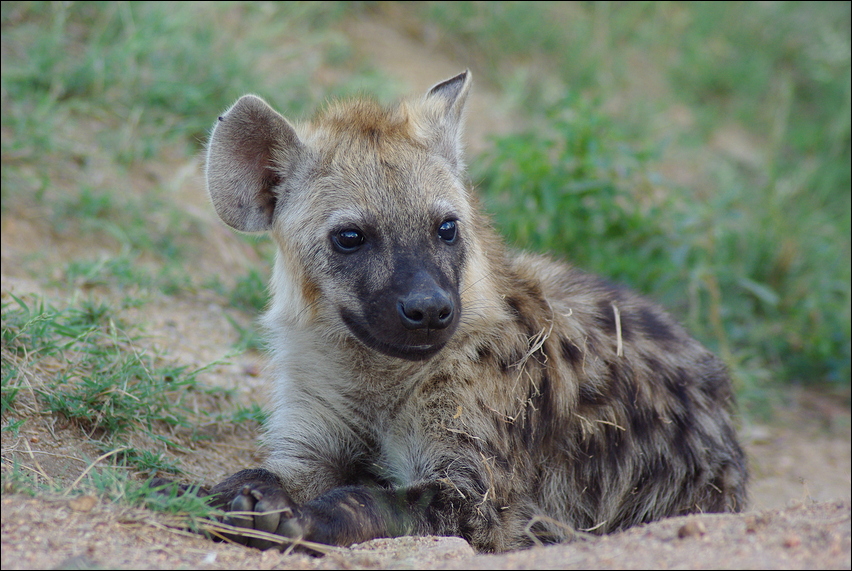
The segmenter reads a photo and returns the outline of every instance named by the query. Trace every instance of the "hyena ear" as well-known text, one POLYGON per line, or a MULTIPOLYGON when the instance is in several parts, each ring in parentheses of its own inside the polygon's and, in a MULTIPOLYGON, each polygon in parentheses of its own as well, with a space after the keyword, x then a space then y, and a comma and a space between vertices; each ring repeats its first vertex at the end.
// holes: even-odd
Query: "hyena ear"
POLYGON ((206 175, 208 190, 216 212, 225 223, 237 230, 248 232, 266 231, 270 228, 277 199, 276 188, 282 180, 282 173, 290 169, 300 153, 302 146, 291 124, 260 98, 252 95, 242 96, 225 114, 218 119, 210 138, 207 154, 206 175))
POLYGON ((440 114, 436 140, 438 152, 460 171, 463 165, 462 116, 465 103, 471 83, 471 73, 466 69, 464 72, 454 77, 441 82, 432 87, 426 94, 426 100, 437 102, 440 114))

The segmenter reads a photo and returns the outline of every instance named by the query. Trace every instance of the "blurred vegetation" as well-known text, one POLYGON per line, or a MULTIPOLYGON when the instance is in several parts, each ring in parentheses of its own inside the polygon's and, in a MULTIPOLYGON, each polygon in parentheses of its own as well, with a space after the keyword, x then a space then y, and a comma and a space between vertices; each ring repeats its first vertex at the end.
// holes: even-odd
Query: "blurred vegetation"
MULTIPOLYGON (((85 235, 112 254, 82 254, 37 277, 74 290, 105 286, 123 291, 156 290, 167 295, 191 295, 201 287, 250 312, 267 302, 260 289, 269 269, 260 264, 243 276, 197 277, 193 269, 205 226, 179 205, 172 190, 153 182, 131 189, 141 164, 186 162, 200 152, 212 119, 244 92, 258 93, 292 117, 302 116, 330 97, 366 91, 388 100, 402 89, 356 55, 343 29, 349 18, 404 16, 408 32, 440 46, 476 71, 478 81, 500 92, 510 113, 522 117, 525 128, 493 140, 481 157, 470 157, 473 178, 501 230, 519 247, 552 252, 589 270, 622 281, 663 302, 732 367, 745 405, 757 407, 774 388, 789 383, 827 386, 849 400, 850 372, 850 4, 846 2, 694 3, 410 2, 166 3, 150 2, 2 2, 2 210, 4 216, 38 218, 56 243, 85 235)), ((251 241, 261 260, 270 258, 268 244, 251 241)), ((252 334, 241 334, 242 346, 258 346, 252 334)))
POLYGON ((536 121, 526 132, 497 139, 474 175, 499 223, 520 247, 559 252, 581 266, 625 282, 665 302, 732 365, 747 403, 759 402, 778 381, 835 387, 848 401, 850 373, 850 4, 844 2, 698 3, 606 2, 575 5, 541 2, 433 2, 420 7, 425 18, 440 25, 453 49, 474 58, 495 84, 510 91, 536 121), (688 186, 658 177, 671 154, 705 177, 688 186), (663 129, 653 119, 682 108, 691 119, 688 129, 663 129), (745 132, 746 149, 739 149, 729 133, 745 132), (631 99, 638 92, 654 96, 631 99))

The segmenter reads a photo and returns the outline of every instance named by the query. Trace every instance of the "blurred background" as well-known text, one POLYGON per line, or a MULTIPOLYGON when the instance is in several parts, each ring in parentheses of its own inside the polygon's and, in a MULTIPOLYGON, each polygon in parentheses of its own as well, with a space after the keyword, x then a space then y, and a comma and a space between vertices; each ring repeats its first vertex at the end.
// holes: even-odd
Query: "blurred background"
MULTIPOLYGON (((200 174, 203 144, 216 117, 244 92, 260 94, 290 119, 304 119, 331 97, 368 93, 389 102, 401 95, 424 93, 430 86, 469 67, 475 82, 467 116, 470 177, 502 234, 516 247, 546 252, 630 286, 662 303, 731 367, 745 417, 768 417, 793 390, 807 390, 832 406, 850 407, 850 2, 453 2, 2 2, 2 237, 4 336, 19 306, 5 291, 47 293, 92 313, 94 295, 110 296, 119 307, 141 307, 159 295, 176 303, 212 291, 220 302, 252 316, 263 308, 272 245, 262 238, 232 235, 221 227, 208 204, 200 174)), ((258 347, 251 318, 233 317, 242 350, 258 347)), ((4 412, 12 391, 4 357, 4 412)))

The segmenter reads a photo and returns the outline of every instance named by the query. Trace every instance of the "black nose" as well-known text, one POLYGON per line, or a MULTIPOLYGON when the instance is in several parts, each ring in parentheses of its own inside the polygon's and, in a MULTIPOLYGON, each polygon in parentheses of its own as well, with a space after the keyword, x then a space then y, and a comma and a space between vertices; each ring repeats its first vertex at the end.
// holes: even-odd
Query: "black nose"
POLYGON ((450 296, 435 283, 431 288, 418 288, 401 297, 398 303, 398 310, 402 324, 406 328, 411 330, 420 329, 444 329, 452 323, 454 310, 454 304, 450 296))

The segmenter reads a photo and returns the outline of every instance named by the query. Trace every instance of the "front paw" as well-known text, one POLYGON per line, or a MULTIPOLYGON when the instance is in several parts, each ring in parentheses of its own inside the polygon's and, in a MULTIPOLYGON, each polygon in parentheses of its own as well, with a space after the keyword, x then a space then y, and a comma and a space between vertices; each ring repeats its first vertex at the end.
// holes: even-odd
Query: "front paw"
MULTIPOLYGON (((261 531, 291 538, 298 538, 303 535, 301 527, 296 516, 296 505, 285 491, 279 487, 260 486, 254 487, 246 484, 229 504, 229 513, 225 518, 225 522, 236 527, 261 531)), ((262 550, 286 545, 290 542, 274 541, 251 537, 242 537, 240 542, 262 550)))
MULTIPOLYGON (((228 512, 223 522, 239 528, 257 530, 293 538, 302 537, 302 531, 297 519, 297 506, 284 489, 276 476, 265 469, 247 469, 234 474, 209 491, 215 499, 213 504, 228 512)), ((277 542, 248 537, 244 535, 231 533, 225 535, 230 540, 262 549, 289 544, 288 542, 277 542)))

